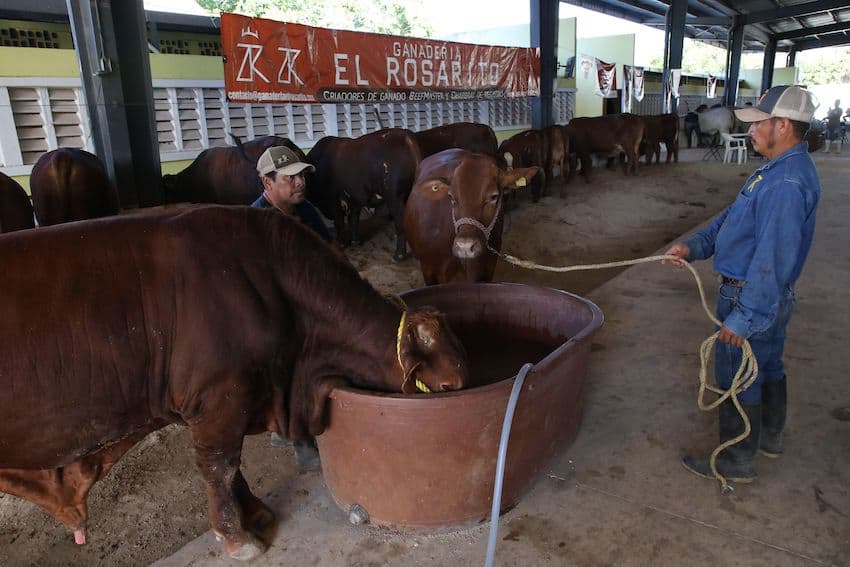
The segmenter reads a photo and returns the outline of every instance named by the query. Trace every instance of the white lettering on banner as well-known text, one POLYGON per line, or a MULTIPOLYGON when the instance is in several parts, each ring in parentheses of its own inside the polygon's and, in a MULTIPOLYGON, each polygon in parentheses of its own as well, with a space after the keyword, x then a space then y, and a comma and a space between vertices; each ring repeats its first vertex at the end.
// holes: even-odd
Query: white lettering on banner
POLYGON ((348 55, 343 53, 334 53, 335 79, 335 84, 340 85, 348 85, 349 83, 348 79, 343 79, 341 75, 347 71, 347 67, 340 63, 348 60, 348 55))
POLYGON ((237 47, 246 49, 240 68, 237 74, 236 80, 242 82, 253 82, 255 72, 266 84, 271 82, 254 66, 263 51, 263 46, 253 44, 237 43, 237 47), (251 74, 247 76, 243 75, 247 64, 251 74))
POLYGON ((424 44, 401 42, 395 41, 392 45, 392 57, 407 59, 413 58, 428 59, 447 59, 447 47, 443 45, 424 44))
POLYGON ((279 47, 277 50, 284 53, 284 59, 281 65, 278 76, 278 82, 284 84, 291 84, 294 77, 296 83, 301 85, 305 84, 297 73, 295 64, 296 60, 300 54, 302 50, 279 47), (286 71, 286 78, 282 77, 286 71))
POLYGON ((386 57, 387 71, 387 75, 386 86, 392 86, 392 81, 394 80, 396 86, 400 86, 398 77, 399 63, 397 57, 386 57))
POLYGON ((360 86, 368 86, 370 81, 362 79, 360 68, 360 55, 356 53, 355 58, 356 84, 360 86))
POLYGON ((452 68, 452 85, 461 85, 461 64, 460 60, 453 60, 451 68, 452 68))
POLYGON ((413 86, 417 84, 417 70, 416 61, 412 59, 404 59, 404 79, 407 86, 413 86))

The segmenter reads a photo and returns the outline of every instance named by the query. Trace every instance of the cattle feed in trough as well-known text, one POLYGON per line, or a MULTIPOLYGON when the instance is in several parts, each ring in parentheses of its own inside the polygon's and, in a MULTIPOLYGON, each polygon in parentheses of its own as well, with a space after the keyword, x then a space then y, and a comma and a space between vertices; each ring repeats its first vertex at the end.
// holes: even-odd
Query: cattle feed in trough
POLYGON ((148 433, 171 423, 184 423, 191 433, 199 471, 206 484, 211 526, 233 559, 251 559, 265 548, 256 533, 274 519, 272 513, 250 490, 239 469, 244 435, 272 430, 290 439, 305 439, 323 433, 327 398, 335 386, 346 385, 375 390, 412 393, 417 379, 434 392, 463 388, 469 380, 465 350, 438 311, 424 307, 407 311, 380 295, 342 257, 308 229, 273 209, 209 206, 182 212, 114 217, 0 236, 0 264, 17 267, 0 281, 0 386, 5 395, 0 398, 0 490, 33 501, 74 531, 77 543, 86 542, 87 493, 121 456, 148 433))

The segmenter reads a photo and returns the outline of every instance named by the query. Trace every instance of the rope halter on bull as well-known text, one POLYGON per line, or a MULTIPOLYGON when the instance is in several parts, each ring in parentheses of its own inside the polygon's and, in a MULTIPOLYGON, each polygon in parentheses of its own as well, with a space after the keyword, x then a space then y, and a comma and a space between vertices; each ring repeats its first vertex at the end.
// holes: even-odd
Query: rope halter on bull
MULTIPOLYGON (((742 360, 728 391, 707 384, 707 368, 712 349, 719 335, 718 330, 702 342, 700 349, 700 362, 698 404, 702 411, 713 410, 729 397, 741 416, 744 424, 744 431, 739 435, 720 444, 711 454, 709 462, 712 472, 721 484, 722 492, 731 492, 732 488, 722 474, 717 470, 716 459, 721 451, 744 440, 751 433, 751 424, 738 399, 738 394, 749 388, 758 376, 758 363, 748 340, 744 339, 742 347, 742 360), (712 403, 705 402, 704 398, 706 389, 721 396, 712 403)), ((563 273, 563 272, 620 267, 665 260, 671 260, 687 268, 693 276, 697 284, 703 309, 711 321, 718 327, 722 327, 722 323, 715 317, 708 306, 703 285, 699 275, 690 263, 673 255, 659 255, 630 260, 596 264, 556 267, 543 265, 502 253, 490 248, 492 252, 511 264, 524 268, 563 273)))
MULTIPOLYGON (((394 294, 385 294, 384 296, 401 308, 402 313, 399 325, 397 331, 396 345, 397 357, 398 362, 403 374, 403 381, 401 387, 402 392, 412 373, 405 372, 401 357, 401 346, 402 338, 406 325, 407 306, 402 298, 394 294)), ((417 389, 422 393, 431 394, 430 388, 419 379, 415 379, 414 383, 417 389)))
POLYGON ((485 235, 485 247, 499 257, 500 253, 494 249, 490 243, 490 236, 499 218, 502 207, 502 203, 503 199, 500 193, 496 210, 494 216, 486 228, 479 220, 469 217, 463 217, 459 219, 455 219, 454 207, 451 207, 451 212, 454 229, 456 236, 460 226, 467 224, 479 229, 485 235))

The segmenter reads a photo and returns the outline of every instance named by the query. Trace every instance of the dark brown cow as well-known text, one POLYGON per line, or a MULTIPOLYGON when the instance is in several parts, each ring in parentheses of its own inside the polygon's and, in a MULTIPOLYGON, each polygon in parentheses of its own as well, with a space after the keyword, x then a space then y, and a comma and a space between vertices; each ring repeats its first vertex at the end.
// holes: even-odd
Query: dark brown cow
POLYGON ((499 167, 495 158, 458 149, 448 149, 427 158, 420 164, 415 185, 406 205, 404 223, 411 247, 419 262, 426 285, 464 281, 475 282, 492 280, 498 257, 489 248, 500 251, 504 210, 503 203, 504 188, 515 185, 520 178, 527 181, 537 173, 538 167, 515 169, 507 171, 499 167))
POLYGON ((264 549, 254 533, 273 519, 273 513, 253 495, 239 469, 244 435, 272 430, 289 439, 303 439, 323 433, 327 397, 334 387, 347 384, 369 389, 412 392, 417 379, 436 392, 464 387, 468 378, 465 351, 439 312, 426 308, 406 312, 372 288, 345 260, 310 230, 273 209, 208 206, 181 213, 125 216, 14 233, 0 237, 0 266, 15 266, 0 281, 0 400, 0 491, 22 496, 43 507, 74 531, 78 544, 86 540, 87 492, 137 440, 169 423, 183 423, 190 429, 199 471, 206 483, 211 527, 234 559, 251 559, 264 549))
POLYGON ((444 125, 414 133, 423 158, 434 154, 446 149, 455 148, 465 149, 471 152, 495 156, 498 146, 496 135, 490 126, 477 123, 463 122, 444 125))
MULTIPOLYGON (((631 114, 621 114, 596 117, 587 117, 575 118, 565 127, 570 143, 571 151, 574 151, 581 163, 581 168, 587 182, 591 182, 592 154, 600 153, 610 156, 618 156, 622 152, 626 153, 627 161, 624 165, 624 173, 636 174, 639 148, 644 132, 644 124, 641 117, 631 114)), ((571 166, 569 178, 573 177, 575 168, 571 166)))
POLYGON ((328 218, 333 220, 339 241, 343 244, 359 243, 359 219, 362 208, 369 206, 384 209, 392 220, 396 231, 396 248, 393 259, 399 262, 408 256, 402 221, 404 206, 413 184, 421 154, 415 138, 410 131, 396 128, 376 131, 354 139, 328 136, 321 139, 307 154, 306 161, 315 166, 316 171, 307 175, 307 197, 328 218))
POLYGON ((0 233, 3 233, 32 228, 34 227, 33 209, 29 197, 21 186, 13 179, 0 172, 0 233))
POLYGON ((652 162, 653 156, 656 164, 660 162, 660 144, 664 142, 666 149, 666 163, 670 163, 672 157, 678 163, 678 129, 679 117, 674 112, 660 115, 642 116, 645 126, 643 139, 645 162, 648 164, 652 162))
POLYGON ((501 143, 497 152, 497 157, 506 169, 534 167, 539 167, 538 174, 529 183, 531 195, 534 202, 539 200, 547 180, 544 168, 546 164, 547 148, 546 140, 541 130, 526 130, 512 136, 501 143))
POLYGON ((268 147, 277 146, 285 146, 291 148, 302 160, 305 154, 288 138, 273 136, 266 136, 230 147, 219 147, 206 149, 199 154, 192 164, 177 174, 163 176, 163 198, 165 203, 179 203, 183 202, 249 205, 255 201, 264 190, 256 169, 257 160, 268 147))
POLYGON ((33 167, 30 177, 30 185, 35 216, 40 226, 45 226, 74 221, 98 218, 118 214, 120 208, 117 194, 102 163, 98 157, 84 150, 73 148, 61 148, 43 154, 33 167))

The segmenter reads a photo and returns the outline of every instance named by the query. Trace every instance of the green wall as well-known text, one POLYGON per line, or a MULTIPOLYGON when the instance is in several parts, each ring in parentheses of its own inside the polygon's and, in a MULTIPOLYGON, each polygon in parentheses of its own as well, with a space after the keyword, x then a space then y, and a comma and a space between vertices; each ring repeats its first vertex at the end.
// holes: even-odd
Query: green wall
POLYGON ((581 56, 585 55, 599 59, 607 63, 617 63, 616 73, 618 90, 622 88, 623 71, 622 64, 634 65, 635 34, 620 35, 577 39, 576 83, 575 116, 580 117, 586 116, 590 117, 603 115, 603 98, 596 94, 596 80, 595 69, 591 69, 586 79, 581 68, 581 56))

